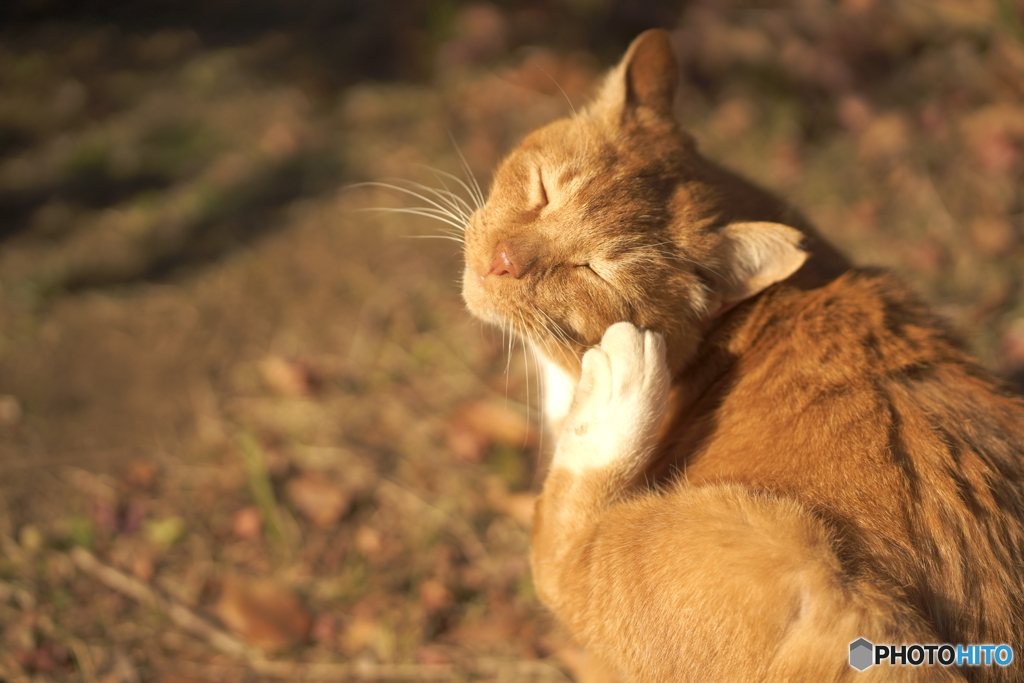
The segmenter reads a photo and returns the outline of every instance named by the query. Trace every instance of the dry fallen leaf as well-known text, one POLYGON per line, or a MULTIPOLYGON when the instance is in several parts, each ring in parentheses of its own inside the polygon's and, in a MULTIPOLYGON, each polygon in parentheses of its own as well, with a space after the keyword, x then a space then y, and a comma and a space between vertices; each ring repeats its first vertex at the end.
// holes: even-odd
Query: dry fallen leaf
POLYGON ((483 647, 503 644, 513 641, 524 641, 524 631, 528 630, 528 618, 522 611, 510 605, 496 608, 492 607, 482 619, 464 622, 444 636, 444 640, 464 647, 483 647))
POLYGON ((419 593, 421 605, 426 612, 435 612, 449 605, 452 601, 452 594, 442 582, 436 579, 427 579, 420 586, 419 593))
POLYGON ((311 383, 309 374, 306 368, 300 364, 275 355, 269 355, 260 362, 258 368, 263 381, 270 389, 284 396, 308 396, 311 392, 311 383))
POLYGON ((344 652, 350 655, 356 655, 373 644, 380 636, 381 626, 375 618, 367 616, 355 616, 347 625, 339 637, 339 645, 344 652))
POLYGON ((380 533, 376 530, 367 526, 361 526, 356 530, 355 537, 355 546, 363 556, 373 560, 383 550, 383 543, 380 533))
POLYGON ((236 511, 232 517, 232 533, 237 537, 242 539, 251 540, 259 538, 262 533, 262 518, 258 509, 254 506, 246 506, 236 511))
POLYGON ((337 639, 337 626, 336 619, 330 615, 319 615, 314 619, 310 633, 312 640, 322 647, 331 647, 337 639))
POLYGON ((351 501, 351 496, 348 490, 339 483, 316 474, 302 474, 288 481, 286 485, 286 492, 289 499, 298 511, 319 527, 328 528, 334 525, 348 509, 351 501))
POLYGON ((231 575, 224 579, 220 598, 214 608, 215 613, 225 625, 256 646, 268 652, 282 650, 298 644, 308 635, 312 622, 311 617, 295 595, 286 587, 271 579, 252 579, 231 575))
POLYGON ((123 476, 124 482, 130 487, 141 489, 151 489, 155 483, 158 472, 156 463, 149 459, 141 458, 134 458, 127 466, 123 476))
POLYGON ((911 137, 910 128, 905 118, 897 113, 888 113, 877 117, 870 121, 864 128, 858 142, 858 152, 861 158, 868 161, 893 160, 903 157, 908 152, 911 137))
POLYGON ((537 497, 534 493, 525 492, 510 494, 508 498, 503 512, 514 519, 525 527, 532 528, 536 504, 537 497))
POLYGON ((439 665, 450 664, 452 660, 446 649, 441 646, 430 644, 425 645, 421 645, 416 648, 414 656, 417 663, 427 665, 439 665))
POLYGON ((12 426, 18 423, 22 416, 22 411, 20 403, 14 396, 8 395, 0 395, 0 425, 7 426, 12 426))
POLYGON ((998 257, 1003 256, 1013 248, 1017 239, 1016 233, 1013 227, 1005 217, 997 216, 980 216, 973 219, 969 226, 969 235, 974 246, 982 253, 990 257, 998 257))
POLYGON ((1022 154, 1020 144, 1024 139, 1024 108, 1020 104, 1001 103, 977 109, 960 120, 960 128, 966 139, 967 145, 985 171, 996 175, 1009 173, 1020 163, 1022 154))
POLYGON ((20 530, 18 534, 18 540, 19 544, 24 551, 30 555, 34 555, 41 549, 45 542, 45 538, 43 534, 36 525, 30 524, 26 524, 20 530))
POLYGON ((479 461, 492 444, 501 443, 517 446, 534 447, 538 442, 538 435, 523 414, 503 401, 482 400, 468 403, 459 408, 450 418, 447 431, 447 441, 449 449, 456 459, 467 461, 479 461))
POLYGON ((462 421, 452 420, 448 426, 446 437, 448 450, 456 460, 467 462, 478 462, 483 458, 488 446, 488 440, 481 434, 473 430, 462 421))
POLYGON ((126 536, 119 536, 114 538, 108 551, 110 561, 115 566, 127 570, 135 577, 146 583, 152 579, 155 568, 155 559, 162 549, 153 544, 140 539, 126 536))
POLYGON ((484 483, 485 497, 488 507, 495 512, 511 517, 524 526, 532 527, 536 499, 536 495, 530 492, 510 493, 507 485, 501 478, 493 476, 487 478, 484 483))
POLYGON ((295 132, 282 122, 276 122, 270 126, 259 141, 260 150, 275 159, 282 159, 294 154, 298 146, 298 141, 295 132))
POLYGON ((45 639, 33 648, 14 653, 14 658, 27 673, 48 674, 54 674, 65 668, 71 659, 70 654, 65 646, 56 640, 45 639))

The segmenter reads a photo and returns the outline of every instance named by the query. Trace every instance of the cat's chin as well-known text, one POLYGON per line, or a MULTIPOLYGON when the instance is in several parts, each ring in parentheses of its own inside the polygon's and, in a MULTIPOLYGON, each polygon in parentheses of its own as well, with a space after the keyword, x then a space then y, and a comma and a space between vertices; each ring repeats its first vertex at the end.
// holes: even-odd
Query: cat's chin
POLYGON ((505 326, 509 321, 498 312, 483 284, 483 279, 467 268, 463 278, 462 295, 469 311, 478 318, 486 322, 501 326, 505 326))

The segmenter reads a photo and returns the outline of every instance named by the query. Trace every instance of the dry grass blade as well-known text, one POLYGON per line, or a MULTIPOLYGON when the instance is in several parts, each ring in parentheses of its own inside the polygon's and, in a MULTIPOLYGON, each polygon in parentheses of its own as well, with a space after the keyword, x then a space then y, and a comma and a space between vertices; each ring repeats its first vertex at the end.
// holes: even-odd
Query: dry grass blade
POLYGON ((289 552, 291 546, 266 468, 263 453, 256 439, 250 434, 246 433, 240 436, 239 441, 240 450, 244 460, 249 486, 254 500, 260 512, 267 529, 270 540, 277 542, 285 552, 289 552))

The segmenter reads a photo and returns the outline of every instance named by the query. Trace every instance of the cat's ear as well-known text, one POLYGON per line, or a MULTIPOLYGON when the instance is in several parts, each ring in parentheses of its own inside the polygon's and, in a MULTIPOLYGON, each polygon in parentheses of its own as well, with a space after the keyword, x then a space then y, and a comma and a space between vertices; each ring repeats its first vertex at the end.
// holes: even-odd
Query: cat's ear
POLYGON ((641 108, 645 108, 660 118, 672 119, 672 106, 678 79, 678 72, 668 33, 660 29, 651 29, 639 35, 631 44, 619 65, 611 72, 605 84, 601 99, 605 107, 624 116, 641 108))
POLYGON ((719 258, 720 271, 716 274, 726 282, 719 281, 713 292, 711 312, 715 313, 731 305, 755 295, 770 286, 786 279, 797 271, 808 258, 808 253, 799 247, 803 234, 790 226, 768 222, 745 222, 728 224, 718 233, 722 239, 719 258))

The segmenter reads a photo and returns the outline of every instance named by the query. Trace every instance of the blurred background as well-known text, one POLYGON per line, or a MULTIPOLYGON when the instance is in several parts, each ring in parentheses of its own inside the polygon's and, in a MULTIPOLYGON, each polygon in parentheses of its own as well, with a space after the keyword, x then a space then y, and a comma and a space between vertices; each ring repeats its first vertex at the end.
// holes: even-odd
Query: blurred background
POLYGON ((485 189, 493 167, 525 132, 584 105, 598 77, 644 28, 670 28, 682 69, 679 115, 706 153, 790 199, 857 262, 894 268, 952 320, 985 366, 1020 386, 1024 381, 1024 4, 1019 0, 647 0, 533 0, 484 4, 447 0, 6 0, 0 10, 0 681, 571 680, 578 656, 533 595, 526 557, 538 452, 544 448, 532 363, 518 346, 468 317, 460 301, 458 244, 414 237, 440 234, 444 227, 413 215, 367 209, 421 207, 424 202, 364 181, 458 189, 446 172, 465 179, 457 148, 485 189))

